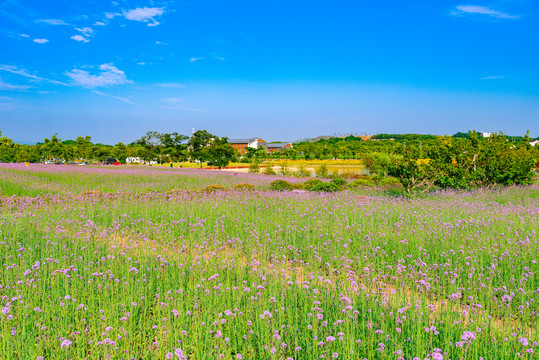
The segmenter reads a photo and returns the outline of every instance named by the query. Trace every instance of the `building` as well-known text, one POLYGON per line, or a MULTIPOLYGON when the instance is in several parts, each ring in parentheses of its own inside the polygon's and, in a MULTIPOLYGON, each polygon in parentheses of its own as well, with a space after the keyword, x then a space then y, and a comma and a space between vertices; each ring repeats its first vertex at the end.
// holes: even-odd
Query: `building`
POLYGON ((290 143, 285 142, 281 142, 279 143, 269 143, 266 145, 267 151, 268 153, 283 152, 288 149, 292 148, 292 144, 290 143))
POLYGON ((491 137, 492 133, 485 132, 481 131, 480 133, 483 138, 487 138, 491 137))
POLYGON ((228 141, 232 147, 233 147, 238 150, 238 152, 242 155, 246 154, 247 152, 247 148, 252 148, 257 149, 261 147, 265 148, 267 143, 263 140, 259 138, 253 138, 249 139, 229 139, 228 141))
POLYGON ((534 147, 537 145, 539 145, 539 140, 536 140, 529 143, 529 144, 534 147))

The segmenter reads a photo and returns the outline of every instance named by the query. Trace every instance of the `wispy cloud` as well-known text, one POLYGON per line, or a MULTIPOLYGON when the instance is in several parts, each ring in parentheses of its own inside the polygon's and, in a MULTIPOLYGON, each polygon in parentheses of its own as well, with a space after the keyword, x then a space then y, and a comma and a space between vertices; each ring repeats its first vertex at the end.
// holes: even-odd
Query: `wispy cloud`
POLYGON ((75 30, 79 31, 83 35, 79 34, 71 36, 71 40, 72 39, 76 41, 87 43, 91 40, 88 38, 93 36, 94 32, 94 30, 88 27, 83 27, 85 28, 75 28, 75 30))
POLYGON ((201 109, 193 108, 189 107, 185 102, 183 98, 175 97, 170 97, 172 98, 161 99, 161 101, 165 103, 165 105, 160 107, 164 109, 176 110, 193 111, 202 112, 206 111, 205 109, 201 109))
POLYGON ((0 90, 15 91, 22 91, 26 90, 30 88, 30 86, 22 85, 16 85, 3 82, 1 78, 0 81, 0 90))
POLYGON ((72 79, 74 85, 89 88, 105 87, 109 86, 127 84, 133 81, 128 80, 124 72, 120 70, 111 64, 103 64, 99 66, 99 74, 90 74, 88 71, 77 69, 64 73, 72 79))
POLYGON ((452 15, 459 16, 473 15, 478 16, 485 16, 502 19, 517 19, 521 16, 517 15, 513 15, 495 10, 491 8, 483 6, 473 5, 458 5, 451 13, 452 15))
POLYGON ((193 57, 189 59, 190 62, 194 62, 199 61, 204 59, 204 57, 198 57, 200 58, 193 57))
POLYGON ((98 91, 94 90, 92 92, 99 95, 111 98, 122 101, 126 103, 136 105, 136 104, 127 98, 118 97, 98 91))
POLYGON ((67 84, 62 82, 41 77, 28 73, 28 71, 24 69, 18 69, 17 67, 10 65, 6 65, 0 64, 0 71, 4 71, 22 76, 28 78, 41 81, 44 81, 59 85, 68 86, 67 84))
POLYGON ((492 80, 501 79, 505 77, 503 76, 488 76, 480 78, 480 80, 492 80))
POLYGON ((69 24, 60 19, 38 19, 40 20, 36 20, 36 22, 40 22, 45 23, 51 25, 69 25, 69 24))
POLYGON ((160 16, 164 13, 164 9, 162 8, 153 7, 149 8, 148 6, 143 8, 138 8, 131 10, 123 12, 123 16, 128 20, 139 21, 143 22, 148 23, 148 26, 156 26, 160 23, 154 18, 160 16))
POLYGON ((97 26, 105 26, 106 24, 106 23, 98 21, 97 21, 92 25, 97 26))
POLYGON ((30 36, 26 34, 20 34, 20 36, 25 38, 29 38, 30 36))
POLYGON ((50 41, 47 39, 35 39, 32 41, 36 43, 43 44, 48 43, 50 41))
POLYGON ((158 83, 157 86, 167 88, 184 88, 185 86, 184 84, 178 83, 158 83))

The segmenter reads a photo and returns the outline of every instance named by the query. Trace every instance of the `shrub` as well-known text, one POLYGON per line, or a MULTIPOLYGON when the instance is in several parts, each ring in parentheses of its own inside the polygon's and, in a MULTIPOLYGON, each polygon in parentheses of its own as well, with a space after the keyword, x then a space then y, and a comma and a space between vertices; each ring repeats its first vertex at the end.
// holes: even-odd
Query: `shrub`
POLYGON ((293 183, 291 184, 293 189, 296 190, 305 190, 305 187, 303 183, 293 183))
POLYGON ((80 194, 84 197, 101 196, 104 194, 99 190, 87 190, 80 194))
POLYGON ((251 173, 259 173, 260 171, 260 167, 258 162, 257 161, 253 161, 249 166, 248 172, 251 173))
POLYGON ((330 182, 321 182, 311 187, 310 191, 325 192, 336 192, 341 190, 341 187, 334 183, 330 182))
POLYGON ((327 178, 329 173, 327 166, 324 163, 323 165, 319 167, 316 171, 316 175, 319 177, 323 178, 327 178))
POLYGON ((345 179, 338 177, 333 179, 330 182, 335 184, 340 187, 343 187, 348 183, 345 179))
POLYGON ((311 190, 311 188, 317 184, 322 183, 322 181, 318 179, 309 179, 303 184, 305 189, 307 190, 311 190))
POLYGON ((256 190, 256 187, 254 185, 247 183, 240 183, 233 186, 233 189, 240 191, 252 191, 256 190))
POLYGON ((371 179, 359 178, 355 180, 347 185, 348 188, 369 187, 370 187, 374 185, 374 183, 371 179))
POLYGON ((311 174, 303 164, 298 167, 296 173, 295 171, 294 176, 299 177, 307 177, 311 174))
POLYGON ((382 177, 384 178, 376 179, 376 183, 379 185, 383 186, 392 185, 400 185, 400 184, 399 180, 393 177, 382 177))
POLYGON ((273 166, 271 165, 267 165, 264 170, 263 173, 266 175, 276 175, 276 173, 273 169, 273 166))
POLYGON ((212 193, 222 191, 226 191, 227 189, 226 187, 216 184, 210 184, 203 188, 201 191, 205 193, 212 193))
POLYGON ((293 188, 292 183, 291 185, 288 181, 282 180, 276 180, 270 183, 270 189, 272 190, 281 191, 285 191, 292 190, 293 188))

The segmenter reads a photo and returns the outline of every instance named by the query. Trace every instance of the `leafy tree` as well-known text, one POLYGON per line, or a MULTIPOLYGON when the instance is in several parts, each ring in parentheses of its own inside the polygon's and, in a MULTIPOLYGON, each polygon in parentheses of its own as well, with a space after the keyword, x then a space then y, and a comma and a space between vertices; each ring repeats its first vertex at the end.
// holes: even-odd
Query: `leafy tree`
POLYGON ((161 134, 155 131, 147 131, 146 135, 137 140, 136 143, 142 146, 146 150, 142 152, 141 156, 145 161, 150 161, 155 159, 158 152, 158 148, 161 143, 161 134))
POLYGON ((90 149, 93 144, 91 142, 91 136, 86 136, 82 137, 82 136, 76 138, 77 152, 78 158, 81 162, 84 159, 89 161, 90 149))
POLYGON ((203 155, 202 160, 206 161, 210 166, 216 166, 220 169, 227 166, 230 162, 235 160, 237 152, 235 148, 230 145, 226 137, 219 138, 215 137, 211 143, 206 147, 202 150, 203 155))
POLYGON ((111 151, 111 155, 115 158, 121 163, 125 163, 127 157, 128 157, 127 153, 127 149, 126 145, 121 142, 120 142, 114 146, 111 151))
POLYGON ((200 163, 200 167, 202 167, 202 162, 204 162, 206 158, 206 154, 205 149, 211 145, 211 144, 217 137, 205 130, 197 130, 191 137, 188 143, 188 148, 190 159, 200 163))
POLYGON ((62 158, 65 153, 64 145, 61 143, 61 139, 57 138, 57 134, 54 134, 49 141, 48 137, 44 139, 44 143, 41 147, 41 149, 45 154, 46 159, 50 160, 54 159, 58 159, 62 158))

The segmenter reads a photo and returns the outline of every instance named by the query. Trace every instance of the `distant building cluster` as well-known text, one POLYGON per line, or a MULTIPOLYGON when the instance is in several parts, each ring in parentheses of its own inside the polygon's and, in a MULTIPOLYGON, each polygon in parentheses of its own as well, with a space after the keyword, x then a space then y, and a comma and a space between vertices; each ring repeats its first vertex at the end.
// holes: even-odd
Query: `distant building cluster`
POLYGON ((248 139, 229 139, 228 141, 232 147, 238 150, 241 155, 247 154, 248 148, 258 149, 263 148, 268 153, 284 152, 286 150, 292 148, 292 144, 288 142, 281 142, 269 143, 262 139, 258 138, 252 138, 248 139))

